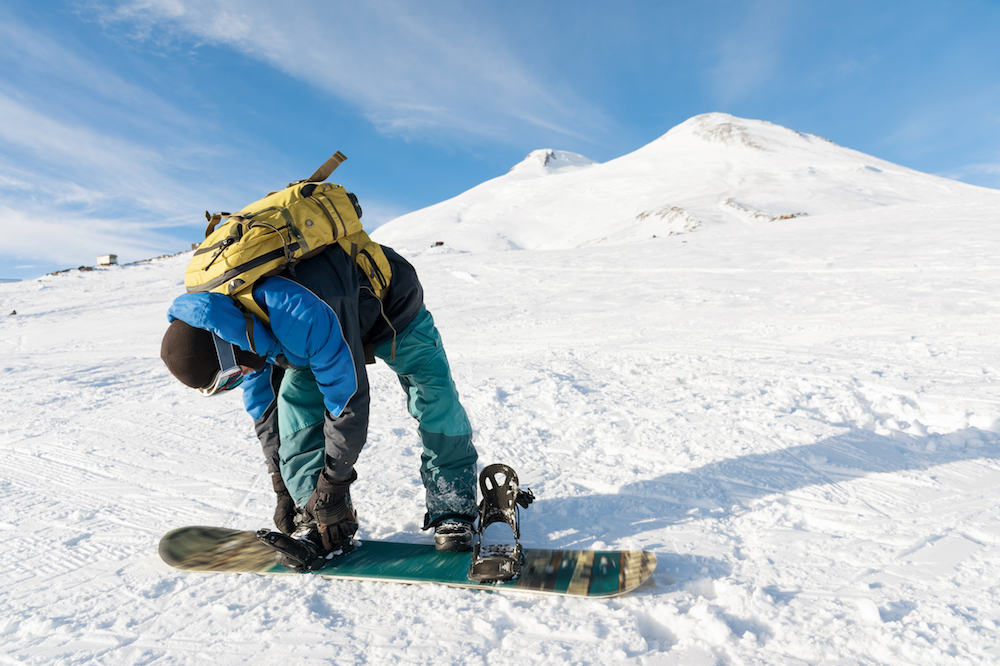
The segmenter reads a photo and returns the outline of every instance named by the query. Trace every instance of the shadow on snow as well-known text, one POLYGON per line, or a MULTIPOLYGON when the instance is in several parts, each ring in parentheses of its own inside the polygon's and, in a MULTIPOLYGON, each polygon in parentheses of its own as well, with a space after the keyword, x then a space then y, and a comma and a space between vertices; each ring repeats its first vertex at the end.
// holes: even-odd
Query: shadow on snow
MULTIPOLYGON (((542 495, 522 522, 528 529, 523 544, 540 547, 545 533, 559 533, 548 545, 561 548, 589 548, 596 537, 610 544, 672 525, 737 516, 749 510, 752 501, 771 496, 778 496, 807 487, 823 487, 832 507, 845 506, 864 512, 882 513, 877 504, 866 500, 844 482, 874 475, 926 470, 945 464, 978 459, 1000 460, 1000 435, 972 428, 953 433, 914 439, 905 443, 864 430, 851 431, 816 443, 718 461, 691 471, 672 473, 623 485, 617 493, 548 500, 542 495), (565 531, 566 525, 581 525, 578 530, 565 531)), ((670 544, 652 542, 643 546, 658 553, 660 564, 657 569, 670 571, 681 580, 703 576, 718 577, 727 575, 730 567, 717 559, 669 553, 670 544)))

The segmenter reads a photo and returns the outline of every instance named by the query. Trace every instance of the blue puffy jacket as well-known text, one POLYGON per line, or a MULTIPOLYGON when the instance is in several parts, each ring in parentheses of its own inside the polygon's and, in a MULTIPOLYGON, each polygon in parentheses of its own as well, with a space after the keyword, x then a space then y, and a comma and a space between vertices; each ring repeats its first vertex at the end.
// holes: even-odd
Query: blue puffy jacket
POLYGON ((271 472, 278 471, 278 440, 276 397, 284 367, 311 368, 321 393, 326 411, 324 430, 327 462, 331 478, 348 478, 367 437, 369 393, 365 361, 365 346, 380 344, 407 327, 423 306, 423 292, 413 267, 390 248, 383 247, 393 271, 389 292, 381 303, 374 295, 366 276, 340 247, 333 247, 281 275, 261 280, 253 289, 254 298, 268 314, 269 325, 251 315, 253 342, 248 339, 247 319, 228 296, 215 293, 184 294, 175 299, 167 316, 215 333, 226 341, 266 358, 269 363, 243 381, 244 405, 254 421, 271 472))

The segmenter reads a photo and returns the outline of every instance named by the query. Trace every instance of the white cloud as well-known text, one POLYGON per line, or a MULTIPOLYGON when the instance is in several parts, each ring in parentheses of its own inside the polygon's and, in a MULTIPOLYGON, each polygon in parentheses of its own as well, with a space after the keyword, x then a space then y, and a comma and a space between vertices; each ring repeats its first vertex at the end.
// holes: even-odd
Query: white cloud
MULTIPOLYGON (((735 28, 722 34, 717 46, 717 63, 710 71, 710 85, 716 100, 723 108, 748 96, 770 82, 780 66, 782 37, 788 13, 788 4, 786 0, 758 0, 743 11, 745 15, 735 28)), ((733 5, 741 9, 745 5, 733 5)))
POLYGON ((198 126, 201 120, 188 115, 155 93, 125 81, 114 71, 65 46, 72 41, 56 39, 13 17, 0 13, 0 42, 5 46, 0 52, 0 61, 17 73, 17 77, 4 77, 4 90, 17 90, 21 102, 30 105, 29 100, 49 115, 91 114, 105 121, 116 121, 148 131, 160 131, 163 126, 188 131, 198 126))
MULTIPOLYGON (((0 12, 0 42, 5 44, 0 63, 19 75, 0 80, 0 256, 41 266, 90 264, 98 254, 117 253, 125 262, 188 248, 188 242, 200 239, 201 209, 243 205, 259 196, 253 182, 274 182, 265 160, 241 162, 241 179, 220 183, 214 175, 231 171, 231 160, 240 158, 239 148, 224 147, 225 135, 206 140, 212 129, 153 92, 136 87, 105 66, 0 12)), ((369 201, 366 221, 372 228, 405 212, 369 201)))
POLYGON ((286 72, 359 108, 381 131, 410 138, 431 135, 471 135, 504 141, 513 139, 526 131, 541 130, 575 136, 592 132, 606 124, 605 116, 582 100, 554 94, 544 80, 537 78, 530 64, 531 54, 516 53, 506 46, 502 32, 475 15, 464 2, 421 3, 386 1, 361 3, 296 1, 291 12, 287 5, 261 0, 124 0, 105 13, 106 21, 126 21, 148 39, 167 30, 195 39, 224 44, 286 72))
POLYGON ((159 218, 183 215, 184 209, 181 203, 195 193, 192 189, 164 175, 160 169, 162 157, 152 146, 140 145, 85 126, 65 124, 13 99, 0 89, 0 140, 8 149, 0 158, 0 173, 6 173, 4 181, 27 197, 50 205, 75 204, 90 209, 113 206, 124 206, 154 214, 159 218), (30 155, 32 167, 23 167, 22 155, 30 155), (34 188, 17 187, 16 183, 34 183, 34 188), (46 188, 39 190, 38 183, 46 183, 46 188))
POLYGON ((0 190, 5 205, 49 215, 57 207, 76 215, 87 212, 108 218, 127 212, 133 219, 138 215, 154 220, 160 227, 183 222, 189 211, 183 202, 199 197, 200 183, 193 187, 176 174, 189 169, 188 165, 204 163, 214 147, 196 139, 204 131, 203 124, 158 95, 121 79, 115 72, 66 46, 73 41, 56 39, 0 11, 0 63, 17 74, 0 80, 0 190))
POLYGON ((187 243, 167 235, 172 227, 181 235, 197 239, 202 206, 222 205, 225 201, 245 198, 242 194, 229 195, 241 184, 213 183, 211 176, 232 153, 226 153, 218 142, 203 139, 209 132, 204 123, 157 94, 125 81, 112 69, 88 58, 85 51, 71 40, 57 40, 0 10, 0 64, 10 73, 0 83, 0 255, 46 265, 56 262, 76 265, 93 261, 93 253, 112 252, 137 259, 185 248, 187 243))
POLYGON ((91 265, 97 256, 110 253, 118 255, 123 262, 147 258, 163 253, 165 248, 172 248, 176 251, 188 249, 175 239, 145 230, 122 224, 120 220, 95 218, 90 216, 57 213, 47 216, 37 211, 27 212, 0 205, 0 226, 3 230, 4 241, 0 246, 0 256, 41 265, 60 265, 68 267, 84 264, 91 265))
POLYGON ((937 175, 962 181, 967 183, 996 189, 1000 189, 1000 162, 989 162, 985 163, 978 163, 965 165, 951 169, 937 175))

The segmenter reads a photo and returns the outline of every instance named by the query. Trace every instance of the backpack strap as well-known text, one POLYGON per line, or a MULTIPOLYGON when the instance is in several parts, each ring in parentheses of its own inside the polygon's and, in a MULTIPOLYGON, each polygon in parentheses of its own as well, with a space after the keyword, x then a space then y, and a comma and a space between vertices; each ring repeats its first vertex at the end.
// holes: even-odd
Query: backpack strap
POLYGON ((213 232, 215 228, 224 217, 229 217, 231 213, 223 212, 211 214, 206 210, 205 214, 208 224, 205 234, 206 238, 213 232))
POLYGON ((250 352, 258 356, 254 338, 254 328, 252 315, 248 310, 244 309, 243 312, 245 318, 248 342, 250 346, 250 352))
POLYGON ((342 152, 338 151, 323 163, 309 178, 290 183, 288 186, 289 187, 305 182, 314 183, 325 181, 347 158, 342 152))
MULTIPOLYGON (((251 353, 260 356, 257 352, 254 337, 254 327, 252 314, 240 300, 234 298, 232 300, 236 307, 243 315, 245 320, 247 340, 249 344, 251 353)), ((250 297, 252 298, 252 293, 250 297)))

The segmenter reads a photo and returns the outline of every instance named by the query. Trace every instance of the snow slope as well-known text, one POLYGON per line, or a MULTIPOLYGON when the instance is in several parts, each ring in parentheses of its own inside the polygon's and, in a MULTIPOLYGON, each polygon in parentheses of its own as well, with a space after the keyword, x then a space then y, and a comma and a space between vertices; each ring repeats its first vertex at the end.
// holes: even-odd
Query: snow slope
POLYGON ((778 218, 865 210, 905 203, 933 204, 948 200, 964 189, 974 193, 982 189, 917 172, 834 144, 827 140, 760 121, 713 113, 692 118, 643 148, 604 164, 594 163, 581 156, 553 151, 535 151, 505 174, 444 202, 396 219, 375 231, 373 237, 392 246, 423 249, 439 241, 464 251, 515 249, 563 249, 595 244, 632 242, 726 224, 756 225, 778 218))
MULTIPOLYGON (((718 187, 675 204, 706 217, 699 230, 636 244, 513 252, 457 252, 454 247, 427 248, 416 230, 408 256, 417 265, 475 430, 482 463, 506 461, 539 498, 523 516, 523 542, 533 546, 651 548, 660 559, 652 580, 631 595, 608 601, 495 595, 440 588, 245 576, 185 575, 159 563, 155 544, 166 530, 186 523, 251 528, 270 525, 272 494, 251 423, 234 394, 206 400, 171 379, 157 357, 168 304, 180 292, 188 255, 0 285, 0 530, 6 553, 0 568, 0 662, 34 664, 383 664, 991 664, 1000 659, 1000 297, 998 207, 1000 194, 868 161, 895 183, 898 202, 866 207, 864 196, 845 186, 843 210, 837 210, 834 185, 804 181, 817 205, 807 217, 740 223, 717 200, 733 191, 718 187)), ((372 367, 373 425, 354 493, 364 537, 430 542, 418 529, 423 511, 418 474, 420 446, 396 379, 382 364, 372 367)), ((744 204, 777 214, 779 201, 802 202, 791 179, 779 174, 770 188, 747 186, 744 204)), ((533 177, 534 181, 576 178, 614 164, 583 166, 573 157, 572 171, 533 177)), ((744 143, 730 140, 731 163, 748 160, 744 143)), ((516 229, 520 248, 535 230, 516 229)))

